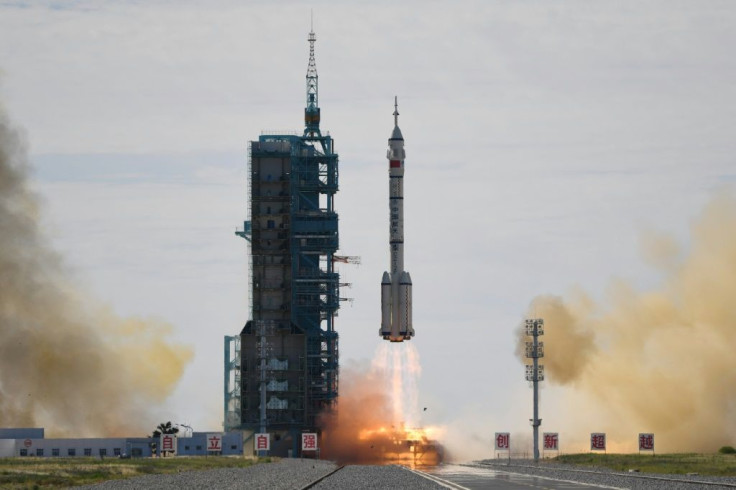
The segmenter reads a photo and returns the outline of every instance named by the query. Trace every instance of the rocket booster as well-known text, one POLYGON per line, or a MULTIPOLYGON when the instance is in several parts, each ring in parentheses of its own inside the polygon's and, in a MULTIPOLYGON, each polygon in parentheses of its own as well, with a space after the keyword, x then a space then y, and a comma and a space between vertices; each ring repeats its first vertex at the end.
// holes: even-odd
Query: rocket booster
POLYGON ((403 137, 398 125, 398 114, 397 98, 395 98, 395 105, 394 118, 395 126, 388 142, 387 158, 389 162, 389 198, 390 220, 390 256, 391 266, 390 270, 383 273, 381 285, 381 307, 382 319, 379 334, 384 339, 393 342, 400 342, 411 339, 414 335, 414 330, 412 324, 412 284, 410 275, 404 268, 403 184, 405 151, 403 137))

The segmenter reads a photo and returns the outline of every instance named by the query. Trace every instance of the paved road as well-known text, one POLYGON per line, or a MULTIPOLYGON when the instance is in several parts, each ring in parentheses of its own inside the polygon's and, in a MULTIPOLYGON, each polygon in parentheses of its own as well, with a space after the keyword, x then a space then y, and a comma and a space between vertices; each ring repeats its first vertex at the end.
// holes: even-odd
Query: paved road
POLYGON ((442 465, 431 469, 424 469, 423 472, 429 476, 439 479, 438 483, 443 483, 451 488, 462 490, 508 489, 513 490, 517 489, 566 490, 599 489, 603 487, 549 479, 540 477, 506 472, 488 468, 481 468, 458 465, 442 465))

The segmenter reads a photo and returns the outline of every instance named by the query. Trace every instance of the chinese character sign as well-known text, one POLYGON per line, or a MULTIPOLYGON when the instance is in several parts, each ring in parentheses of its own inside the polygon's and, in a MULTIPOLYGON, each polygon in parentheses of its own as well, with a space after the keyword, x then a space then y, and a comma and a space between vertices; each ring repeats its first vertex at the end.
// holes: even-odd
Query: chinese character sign
POLYGON ((207 434, 207 451, 216 452, 222 451, 222 434, 207 434))
POLYGON ((255 435, 255 449, 258 451, 270 451, 270 434, 266 433, 259 433, 255 435))
POLYGON ((318 446, 317 439, 317 433, 302 433, 302 451, 309 450, 313 451, 317 450, 318 446))
POLYGON ((495 433, 495 450, 510 450, 510 433, 495 433))
POLYGON ((160 449, 162 453, 171 453, 176 455, 177 449, 176 435, 172 434, 161 434, 160 439, 160 449))
POLYGON ((559 449, 559 440, 558 433, 543 433, 543 450, 547 450, 558 451, 559 449))
POLYGON ((591 433, 591 450, 606 450, 606 433, 591 433))
POLYGON ((639 451, 645 450, 649 450, 654 451, 654 433, 639 433, 639 451))

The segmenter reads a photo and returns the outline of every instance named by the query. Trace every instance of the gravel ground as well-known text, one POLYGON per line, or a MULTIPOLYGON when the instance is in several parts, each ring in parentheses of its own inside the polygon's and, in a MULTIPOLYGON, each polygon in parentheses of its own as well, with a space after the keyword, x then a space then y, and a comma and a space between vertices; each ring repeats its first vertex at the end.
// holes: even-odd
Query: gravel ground
POLYGON ((245 468, 225 468, 212 470, 184 472, 176 474, 164 475, 149 475, 123 480, 116 480, 75 488, 112 490, 123 489, 139 489, 143 488, 160 489, 200 489, 204 488, 233 489, 251 488, 281 490, 300 489, 337 468, 333 462, 307 459, 284 459, 277 462, 259 464, 245 468))
POLYGON ((341 490, 348 489, 352 490, 385 489, 404 489, 408 490, 435 489, 443 488, 441 486, 427 479, 413 473, 397 465, 383 466, 349 465, 312 488, 318 490, 337 489, 341 490))
MULTIPOLYGON (((184 472, 170 475, 149 475, 123 480, 117 480, 76 488, 112 490, 149 488, 154 489, 186 489, 215 488, 222 489, 259 488, 278 490, 298 490, 339 468, 333 462, 316 460, 285 459, 277 462, 260 464, 245 468, 226 468, 213 470, 184 472)), ((736 488, 736 478, 730 477, 726 478, 698 476, 640 474, 635 477, 627 473, 615 472, 605 468, 595 468, 544 462, 537 465, 527 460, 487 460, 470 465, 504 471, 617 488, 636 490, 691 490, 699 488, 714 489, 736 488), (716 485, 704 485, 709 482, 716 485)), ((348 465, 312 488, 319 490, 340 489, 360 490, 367 489, 436 489, 442 487, 397 465, 376 466, 348 465)))
POLYGON ((543 476, 563 480, 635 490, 691 490, 699 488, 710 489, 732 489, 736 487, 736 478, 730 477, 687 476, 683 475, 649 474, 639 474, 635 477, 628 473, 615 472, 606 468, 596 468, 545 462, 535 466, 532 460, 511 460, 510 465, 508 460, 484 460, 480 466, 485 467, 490 466, 499 470, 538 476, 543 476))

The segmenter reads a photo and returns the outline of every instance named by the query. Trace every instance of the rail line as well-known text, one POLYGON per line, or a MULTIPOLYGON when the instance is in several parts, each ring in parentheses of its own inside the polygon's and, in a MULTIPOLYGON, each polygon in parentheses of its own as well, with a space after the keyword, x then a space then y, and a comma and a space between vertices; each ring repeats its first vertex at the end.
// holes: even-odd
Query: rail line
POLYGON ((319 483, 325 480, 344 468, 345 466, 346 465, 342 465, 310 483, 307 485, 301 488, 301 490, 305 490, 310 489, 314 487, 319 483))

